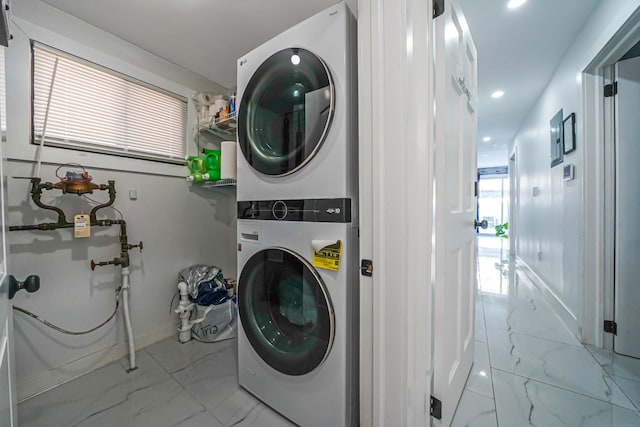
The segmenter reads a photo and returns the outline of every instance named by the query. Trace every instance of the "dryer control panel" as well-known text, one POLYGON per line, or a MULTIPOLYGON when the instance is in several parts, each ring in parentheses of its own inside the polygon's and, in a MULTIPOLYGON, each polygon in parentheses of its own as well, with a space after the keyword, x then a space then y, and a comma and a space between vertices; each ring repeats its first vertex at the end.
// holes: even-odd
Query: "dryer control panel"
POLYGON ((293 200, 249 201, 244 201, 238 202, 238 219, 270 220, 277 221, 293 221, 316 222, 345 223, 351 222, 351 199, 343 198, 338 199, 315 199, 293 200))

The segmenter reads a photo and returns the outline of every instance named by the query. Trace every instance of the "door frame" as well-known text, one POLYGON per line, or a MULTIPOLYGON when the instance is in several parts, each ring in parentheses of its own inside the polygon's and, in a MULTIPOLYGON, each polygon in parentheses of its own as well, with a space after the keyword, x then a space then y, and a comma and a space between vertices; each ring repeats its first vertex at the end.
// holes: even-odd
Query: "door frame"
POLYGON ((434 162, 433 107, 434 85, 432 0, 358 0, 359 171, 360 258, 374 261, 372 277, 360 276, 360 425, 367 426, 403 425, 430 426, 430 405, 432 358, 432 291, 433 176, 434 162))
POLYGON ((519 159, 518 152, 518 147, 516 146, 508 161, 508 173, 510 181, 509 200, 510 205, 509 210, 509 229, 508 233, 509 237, 509 260, 515 260, 517 253, 517 222, 518 214, 517 210, 520 204, 519 195, 520 187, 520 179, 518 169, 518 163, 519 159))
MULTIPOLYGON (((11 301, 8 299, 7 308, 7 317, 5 325, 0 324, 0 341, 3 339, 2 332, 7 332, 4 357, 7 364, 10 384, 8 392, 10 407, 9 421, 11 427, 18 427, 18 421, 17 407, 18 397, 16 386, 15 371, 15 347, 13 335, 13 314, 11 301)), ((0 137, 0 145, 2 146, 0 158, 0 224, 3 228, 2 233, 5 234, 8 230, 7 222, 8 218, 8 210, 6 202, 8 195, 8 181, 6 155, 6 128, 5 131, 0 137)), ((8 298, 9 279, 9 246, 4 235, 0 242, 2 252, 0 255, 0 298, 8 298)), ((1 53, 4 57, 4 69, 0 71, 5 74, 5 86, 6 84, 6 55, 7 47, 0 46, 1 53)), ((4 99, 0 100, 0 109, 6 109, 6 95, 4 99)), ((3 361, 3 356, 0 351, 0 365, 3 361)), ((0 423, 7 420, 0 419, 0 423)), ((1 7, 5 2, 0 2, 1 7)), ((8 391, 2 390, 3 394, 8 391)))
POLYGON ((614 318, 614 284, 615 164, 615 146, 613 98, 605 98, 603 91, 604 85, 611 83, 614 77, 612 66, 640 40, 640 7, 628 19, 593 59, 582 74, 583 109, 584 113, 583 130, 585 149, 582 151, 584 170, 590 172, 584 174, 584 197, 583 222, 585 226, 584 235, 590 235, 589 244, 584 245, 584 281, 585 287, 583 313, 582 342, 607 349, 613 349, 613 336, 603 332, 603 322, 614 318))

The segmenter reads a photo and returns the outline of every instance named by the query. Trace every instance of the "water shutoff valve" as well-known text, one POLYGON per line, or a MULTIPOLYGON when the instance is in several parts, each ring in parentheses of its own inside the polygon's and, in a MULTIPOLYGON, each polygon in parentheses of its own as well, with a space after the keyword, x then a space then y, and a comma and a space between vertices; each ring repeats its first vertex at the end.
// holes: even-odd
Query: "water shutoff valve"
POLYGON ((29 293, 33 293, 39 290, 40 286, 40 280, 39 276, 35 275, 31 275, 26 278, 23 282, 18 281, 13 275, 9 275, 8 279, 9 291, 8 293, 9 299, 14 299, 13 298, 18 291, 24 289, 29 293))

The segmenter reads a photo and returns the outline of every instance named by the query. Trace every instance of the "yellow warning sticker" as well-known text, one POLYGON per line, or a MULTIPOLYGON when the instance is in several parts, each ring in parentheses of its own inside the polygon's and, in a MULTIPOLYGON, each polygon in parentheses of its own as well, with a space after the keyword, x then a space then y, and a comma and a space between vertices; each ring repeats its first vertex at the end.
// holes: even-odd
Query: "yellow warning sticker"
POLYGON ((312 265, 315 267, 335 271, 339 271, 342 249, 342 244, 341 240, 331 242, 323 242, 319 246, 315 240, 312 244, 313 250, 312 265))

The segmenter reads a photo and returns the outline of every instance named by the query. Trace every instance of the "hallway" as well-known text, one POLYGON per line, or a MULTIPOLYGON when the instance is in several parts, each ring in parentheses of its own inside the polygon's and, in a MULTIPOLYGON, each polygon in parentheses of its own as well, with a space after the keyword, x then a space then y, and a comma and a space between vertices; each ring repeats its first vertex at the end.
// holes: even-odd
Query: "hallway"
POLYGON ((479 290, 476 303, 476 336, 475 361, 452 426, 486 427, 499 425, 506 427, 533 426, 547 427, 564 426, 622 427, 640 425, 640 360, 613 355, 609 352, 582 346, 562 323, 522 269, 501 263, 507 256, 508 240, 491 237, 478 237, 478 250, 479 290))

